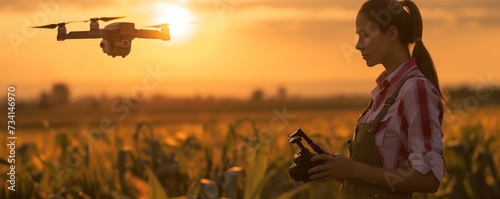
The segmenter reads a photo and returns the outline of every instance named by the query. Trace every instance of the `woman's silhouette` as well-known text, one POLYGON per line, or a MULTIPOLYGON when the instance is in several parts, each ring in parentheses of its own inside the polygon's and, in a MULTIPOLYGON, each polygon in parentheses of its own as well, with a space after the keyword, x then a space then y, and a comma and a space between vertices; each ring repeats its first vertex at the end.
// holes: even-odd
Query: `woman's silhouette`
POLYGON ((343 198, 411 198, 412 192, 436 192, 443 179, 443 163, 442 124, 444 100, 439 84, 437 75, 430 55, 424 46, 422 39, 423 28, 421 15, 415 3, 411 1, 381 0, 369 0, 362 5, 356 18, 356 32, 359 37, 356 47, 369 67, 381 64, 385 69, 376 80, 376 85, 371 94, 371 100, 369 105, 359 118, 353 138, 348 140, 349 152, 349 158, 339 155, 324 155, 316 156, 312 160, 325 160, 326 164, 310 169, 311 180, 326 181, 335 179, 343 182, 342 189, 343 198))

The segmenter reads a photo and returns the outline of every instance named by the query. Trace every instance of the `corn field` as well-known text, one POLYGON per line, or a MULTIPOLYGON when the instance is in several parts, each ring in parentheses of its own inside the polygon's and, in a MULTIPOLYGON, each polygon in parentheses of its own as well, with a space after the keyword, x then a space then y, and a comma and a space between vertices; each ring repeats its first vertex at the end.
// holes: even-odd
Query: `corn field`
MULTIPOLYGON (((201 123, 162 124, 147 121, 142 121, 132 124, 115 123, 114 127, 102 129, 97 126, 77 128, 52 128, 49 121, 45 121, 46 128, 35 134, 19 132, 20 142, 16 149, 16 192, 8 190, 6 181, 9 164, 6 159, 8 148, 4 142, 0 147, 0 169, 1 175, 0 198, 79 198, 90 199, 125 198, 185 198, 192 199, 205 198, 280 199, 295 198, 337 198, 339 185, 336 181, 321 183, 314 182, 310 183, 295 182, 288 176, 288 168, 291 164, 292 157, 299 149, 288 142, 288 136, 298 128, 304 130, 311 138, 330 151, 347 155, 345 140, 351 135, 359 111, 331 111, 330 113, 322 112, 294 113, 293 117, 283 119, 272 115, 267 118, 237 118, 229 122, 220 120, 212 120, 201 123)), ((455 116, 455 118, 448 117, 443 123, 445 147, 445 159, 451 174, 445 174, 445 180, 436 194, 415 193, 413 198, 500 198, 500 176, 497 171, 500 161, 500 142, 499 107, 487 107, 473 112, 467 117, 455 116)))

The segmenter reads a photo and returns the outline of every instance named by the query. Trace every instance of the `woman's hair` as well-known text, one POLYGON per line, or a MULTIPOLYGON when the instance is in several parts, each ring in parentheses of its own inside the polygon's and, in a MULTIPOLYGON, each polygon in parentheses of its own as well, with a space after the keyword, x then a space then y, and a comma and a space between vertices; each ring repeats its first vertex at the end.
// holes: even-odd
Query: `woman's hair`
POLYGON ((369 0, 363 4, 358 13, 362 14, 372 22, 376 22, 381 32, 386 32, 392 26, 397 28, 400 40, 403 45, 408 47, 408 54, 410 51, 410 44, 414 44, 413 50, 411 56, 412 58, 416 58, 417 64, 420 70, 425 76, 434 86, 438 91, 444 103, 447 97, 442 94, 439 83, 433 60, 422 42, 423 24, 421 15, 419 10, 415 3, 409 0, 398 1, 396 0, 369 0))

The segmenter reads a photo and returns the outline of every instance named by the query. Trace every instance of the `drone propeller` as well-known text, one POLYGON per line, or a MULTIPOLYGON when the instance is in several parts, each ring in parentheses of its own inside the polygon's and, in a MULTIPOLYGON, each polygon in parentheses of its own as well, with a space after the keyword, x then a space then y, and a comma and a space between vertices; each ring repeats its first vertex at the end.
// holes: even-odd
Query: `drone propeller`
POLYGON ((163 26, 169 26, 172 24, 166 23, 162 24, 155 25, 149 26, 145 26, 148 27, 155 28, 159 28, 163 26))
POLYGON ((79 22, 83 22, 96 21, 100 20, 105 22, 117 19, 123 18, 126 16, 122 16, 118 17, 109 17, 91 18, 90 20, 76 21, 63 22, 55 24, 51 24, 39 26, 31 27, 34 28, 42 28, 53 29, 57 27, 63 26, 70 23, 79 22))
POLYGON ((92 18, 89 20, 84 21, 84 22, 88 22, 90 21, 95 22, 99 20, 106 22, 113 20, 120 19, 120 18, 124 18, 127 16, 121 16, 119 17, 104 17, 96 18, 92 18))
POLYGON ((57 27, 63 26, 70 23, 79 22, 86 22, 84 21, 70 21, 66 22, 63 22, 55 24, 51 24, 39 26, 30 27, 33 28, 40 28, 53 29, 57 27))
POLYGON ((177 25, 181 25, 182 24, 182 25, 187 24, 196 24, 199 22, 190 22, 186 23, 178 23, 173 24, 167 23, 155 25, 149 26, 145 26, 148 27, 155 28, 159 28, 163 26, 177 25))

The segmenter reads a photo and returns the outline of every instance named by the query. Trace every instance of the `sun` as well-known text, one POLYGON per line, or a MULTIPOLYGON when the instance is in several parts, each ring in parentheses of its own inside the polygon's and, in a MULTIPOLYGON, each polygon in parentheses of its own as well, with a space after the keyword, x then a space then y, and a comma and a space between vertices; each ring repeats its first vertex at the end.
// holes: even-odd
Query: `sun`
POLYGON ((197 22, 194 14, 188 9, 182 5, 166 2, 157 2, 153 4, 154 16, 152 23, 155 24, 160 24, 167 23, 171 24, 170 27, 171 41, 174 42, 181 41, 185 41, 191 37, 196 27, 196 25, 192 23, 197 22))

